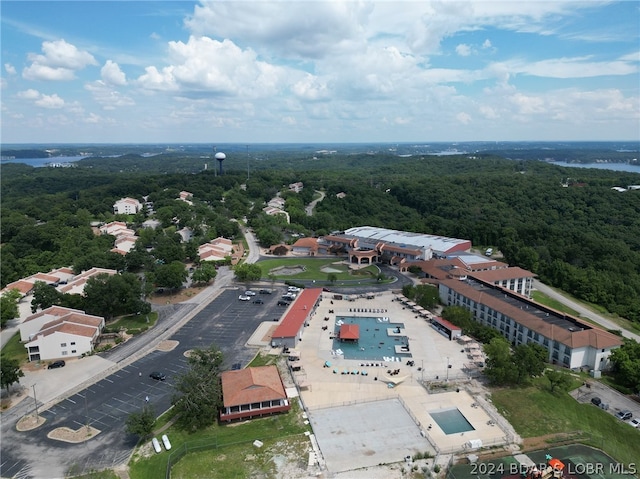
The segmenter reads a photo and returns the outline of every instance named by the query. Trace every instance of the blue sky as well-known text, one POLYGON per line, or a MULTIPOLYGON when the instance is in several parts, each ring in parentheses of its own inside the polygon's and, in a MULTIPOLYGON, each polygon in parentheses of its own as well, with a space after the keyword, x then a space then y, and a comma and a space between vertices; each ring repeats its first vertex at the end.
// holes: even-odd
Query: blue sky
POLYGON ((106 143, 335 142, 640 140, 640 3, 636 1, 386 1, 162 1, 4 1, 0 3, 2 72, 1 77, 1 143, 106 143))

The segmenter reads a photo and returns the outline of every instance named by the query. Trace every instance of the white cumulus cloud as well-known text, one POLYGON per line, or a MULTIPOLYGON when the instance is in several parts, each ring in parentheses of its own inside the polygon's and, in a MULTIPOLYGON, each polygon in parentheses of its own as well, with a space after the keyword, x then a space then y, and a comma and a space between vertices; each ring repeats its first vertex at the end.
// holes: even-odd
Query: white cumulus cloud
POLYGON ((35 102, 36 105, 44 108, 51 109, 59 109, 64 107, 65 101, 56 94, 51 95, 47 95, 43 94, 35 102))
POLYGON ((84 68, 89 65, 97 65, 95 58, 89 52, 80 50, 75 46, 62 39, 54 41, 44 41, 42 44, 42 50, 43 54, 38 54, 32 53, 28 54, 28 58, 32 63, 23 70, 23 78, 31 80, 71 80, 75 78, 75 72, 84 68))
POLYGON ((252 49, 242 49, 230 40, 219 41, 206 37, 197 37, 191 36, 187 42, 175 41, 169 42, 169 56, 172 64, 159 69, 154 66, 147 67, 144 74, 137 79, 137 83, 144 89, 174 92, 180 92, 186 95, 225 96, 242 96, 246 98, 254 98, 274 95, 285 84, 293 79, 287 79, 286 69, 259 60, 252 49))
POLYGON ((122 86, 127 84, 126 75, 120 68, 118 64, 108 59, 107 61, 101 70, 101 77, 104 82, 111 85, 118 86, 122 86))

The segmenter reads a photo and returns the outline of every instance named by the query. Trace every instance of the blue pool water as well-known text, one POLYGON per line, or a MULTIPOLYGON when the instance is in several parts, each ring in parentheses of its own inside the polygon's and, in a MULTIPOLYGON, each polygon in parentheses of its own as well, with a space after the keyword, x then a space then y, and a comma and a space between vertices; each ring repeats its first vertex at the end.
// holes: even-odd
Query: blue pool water
POLYGON ((444 409, 432 412, 429 413, 439 426, 447 435, 457 433, 475 430, 475 429, 461 412, 456 408, 451 408, 449 409, 444 409))
POLYGON ((337 316, 333 344, 333 351, 342 350, 344 359, 350 359, 374 361, 388 361, 388 358, 397 358, 401 361, 412 357, 410 350, 396 352, 396 346, 409 346, 408 337, 396 331, 404 332, 404 324, 393 322, 387 317, 359 317, 337 316), (359 328, 359 340, 355 342, 340 341, 337 337, 340 329, 340 322, 347 324, 357 324, 359 328))

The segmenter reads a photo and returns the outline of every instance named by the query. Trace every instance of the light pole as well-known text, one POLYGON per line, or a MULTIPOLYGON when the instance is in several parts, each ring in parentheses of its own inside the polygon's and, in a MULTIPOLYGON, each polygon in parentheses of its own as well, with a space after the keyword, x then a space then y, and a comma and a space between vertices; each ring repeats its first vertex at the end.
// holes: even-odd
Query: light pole
POLYGON ((34 396, 35 411, 36 419, 36 423, 38 423, 39 419, 38 409, 37 402, 35 386, 35 384, 32 385, 34 396))
POLYGON ((449 374, 450 363, 449 362, 449 357, 447 357, 447 363, 446 378, 446 382, 448 382, 449 374))

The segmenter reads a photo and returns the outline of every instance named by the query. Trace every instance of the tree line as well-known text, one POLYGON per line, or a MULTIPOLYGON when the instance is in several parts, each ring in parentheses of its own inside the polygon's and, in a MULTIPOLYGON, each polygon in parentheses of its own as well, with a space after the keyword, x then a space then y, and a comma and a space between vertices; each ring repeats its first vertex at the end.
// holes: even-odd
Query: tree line
POLYGON ((510 160, 492 155, 399 158, 383 154, 335 155, 311 161, 308 153, 284 152, 281 159, 272 150, 249 177, 240 164, 226 166, 223 177, 210 170, 184 171, 183 164, 198 165, 203 160, 183 155, 173 171, 166 162, 162 174, 131 170, 124 173, 109 170, 120 165, 159 161, 152 158, 84 160, 72 171, 11 164, 3 166, 1 286, 32 273, 71 264, 78 270, 97 265, 132 272, 149 271, 172 262, 196 260, 197 246, 219 235, 238 239, 240 235, 236 219, 247 218, 263 247, 294 239, 291 233, 317 236, 359 225, 367 225, 469 239, 477 246, 499 248, 506 262, 530 270, 547 283, 632 320, 640 322, 640 195, 637 191, 613 192, 611 186, 640 183, 638 174, 602 170, 566 169, 540 161, 510 160), (159 231, 139 228, 148 215, 146 211, 126 219, 142 238, 134 250, 124 257, 110 253, 114 238, 94 235, 91 222, 106 222, 119 218, 112 213, 112 204, 122 196, 146 197, 154 203, 154 217, 162 222, 159 231), (292 222, 266 215, 262 209, 268 200, 280 192, 292 222), (310 217, 303 211, 317 189, 327 193, 310 217), (183 244, 174 233, 185 225, 194 231, 193 241, 183 244), (182 189, 194 194, 194 206, 175 200, 182 189), (288 191, 287 184, 302 180, 305 189, 297 194, 288 191), (576 179, 575 186, 563 187, 561 183, 568 176, 576 179))

